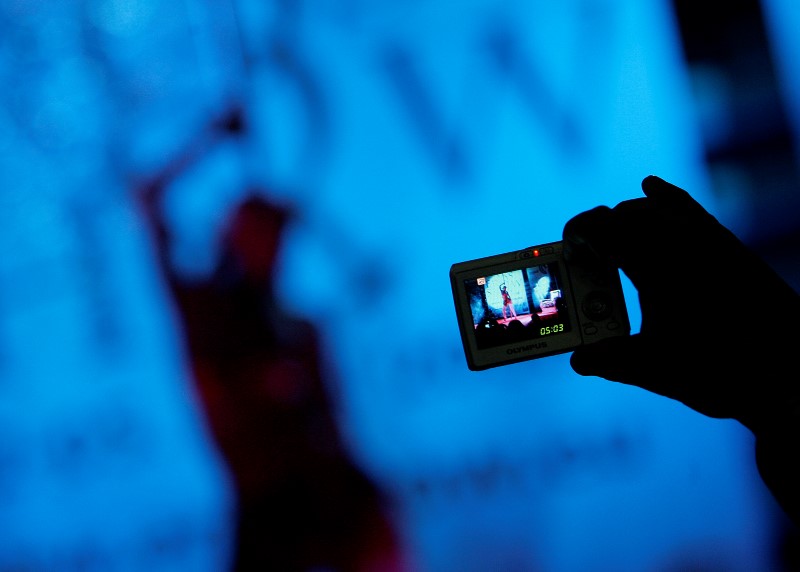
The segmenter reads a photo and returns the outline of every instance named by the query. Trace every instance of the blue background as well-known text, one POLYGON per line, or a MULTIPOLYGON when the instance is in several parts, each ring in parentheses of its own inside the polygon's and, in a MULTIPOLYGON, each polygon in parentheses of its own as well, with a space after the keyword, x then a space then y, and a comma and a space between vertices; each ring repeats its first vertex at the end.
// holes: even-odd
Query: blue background
MULTIPOLYGON (((197 144, 203 150, 172 184, 163 207, 178 240, 170 258, 186 277, 204 277, 215 263, 218 234, 229 210, 252 184, 296 212, 279 259, 278 292, 285 309, 315 323, 323 337, 328 369, 342 384, 343 423, 352 455, 393 499, 395 523, 414 569, 431 572, 501 570, 763 570, 775 567, 786 524, 754 470, 751 436, 733 421, 712 420, 642 390, 575 376, 564 355, 478 373, 466 370, 447 278, 450 264, 559 239, 564 222, 579 211, 640 196, 639 181, 652 172, 684 188, 797 285, 798 190, 796 177, 800 128, 799 10, 789 0, 752 3, 764 18, 733 22, 716 46, 739 46, 728 58, 695 42, 690 19, 665 0, 570 0, 556 3, 488 0, 164 2, 101 0, 66 3, 2 0, 0 4, 0 447, 0 568, 23 563, 55 569, 80 555, 122 569, 223 570, 230 557, 234 498, 226 466, 213 445, 191 384, 176 316, 158 269, 150 236, 133 194, 138 184, 197 144), (213 138, 211 123, 234 105, 243 105, 252 123, 242 137, 213 138), (153 547, 178 531, 186 550, 164 554, 153 547)), ((690 327, 702 327, 703 316, 691 313, 694 285, 678 277, 676 292, 690 327)), ((640 321, 635 291, 624 281, 634 330, 640 321)), ((704 255, 701 248, 663 263, 678 268, 682 257, 704 255)), ((742 292, 759 308, 757 287, 742 292)))

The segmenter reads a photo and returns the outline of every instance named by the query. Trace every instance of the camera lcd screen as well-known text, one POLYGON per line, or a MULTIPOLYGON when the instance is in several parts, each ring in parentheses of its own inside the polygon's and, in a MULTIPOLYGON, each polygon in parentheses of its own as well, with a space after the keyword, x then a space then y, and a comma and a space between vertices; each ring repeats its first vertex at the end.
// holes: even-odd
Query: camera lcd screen
POLYGON ((562 281, 558 262, 552 262, 466 280, 464 286, 469 300, 477 348, 482 350, 516 342, 557 335, 571 331, 572 325, 566 308, 562 281))

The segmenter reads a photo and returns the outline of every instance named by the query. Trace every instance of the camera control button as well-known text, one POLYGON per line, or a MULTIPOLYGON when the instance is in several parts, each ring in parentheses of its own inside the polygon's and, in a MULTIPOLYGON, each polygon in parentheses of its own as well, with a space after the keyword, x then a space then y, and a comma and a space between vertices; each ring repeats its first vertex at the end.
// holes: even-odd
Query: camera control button
POLYGON ((595 326, 590 324, 591 325, 588 325, 583 328, 584 334, 589 335, 593 335, 597 334, 598 330, 599 329, 595 326))
POLYGON ((617 329, 621 326, 620 325, 619 323, 613 320, 611 320, 606 324, 607 329, 612 331, 617 329))
POLYGON ((595 321, 601 321, 609 317, 612 312, 612 304, 608 293, 600 291, 596 291, 587 295, 582 302, 582 310, 587 317, 595 321))

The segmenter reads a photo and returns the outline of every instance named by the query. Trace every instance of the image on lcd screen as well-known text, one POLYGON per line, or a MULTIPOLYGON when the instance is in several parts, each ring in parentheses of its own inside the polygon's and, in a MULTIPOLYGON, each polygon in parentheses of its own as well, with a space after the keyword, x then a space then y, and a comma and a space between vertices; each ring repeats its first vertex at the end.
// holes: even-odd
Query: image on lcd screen
POLYGON ((567 333, 571 328, 557 262, 466 280, 465 286, 470 305, 477 349, 485 349, 516 342, 567 333))

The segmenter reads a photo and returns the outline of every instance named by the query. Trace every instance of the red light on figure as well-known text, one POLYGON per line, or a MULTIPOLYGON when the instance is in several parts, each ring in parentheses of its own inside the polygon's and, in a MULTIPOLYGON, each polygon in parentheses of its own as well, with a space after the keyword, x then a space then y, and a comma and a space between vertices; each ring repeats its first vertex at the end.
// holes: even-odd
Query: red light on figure
POLYGON ((534 257, 538 257, 540 253, 538 249, 534 249, 533 252, 534 257))

